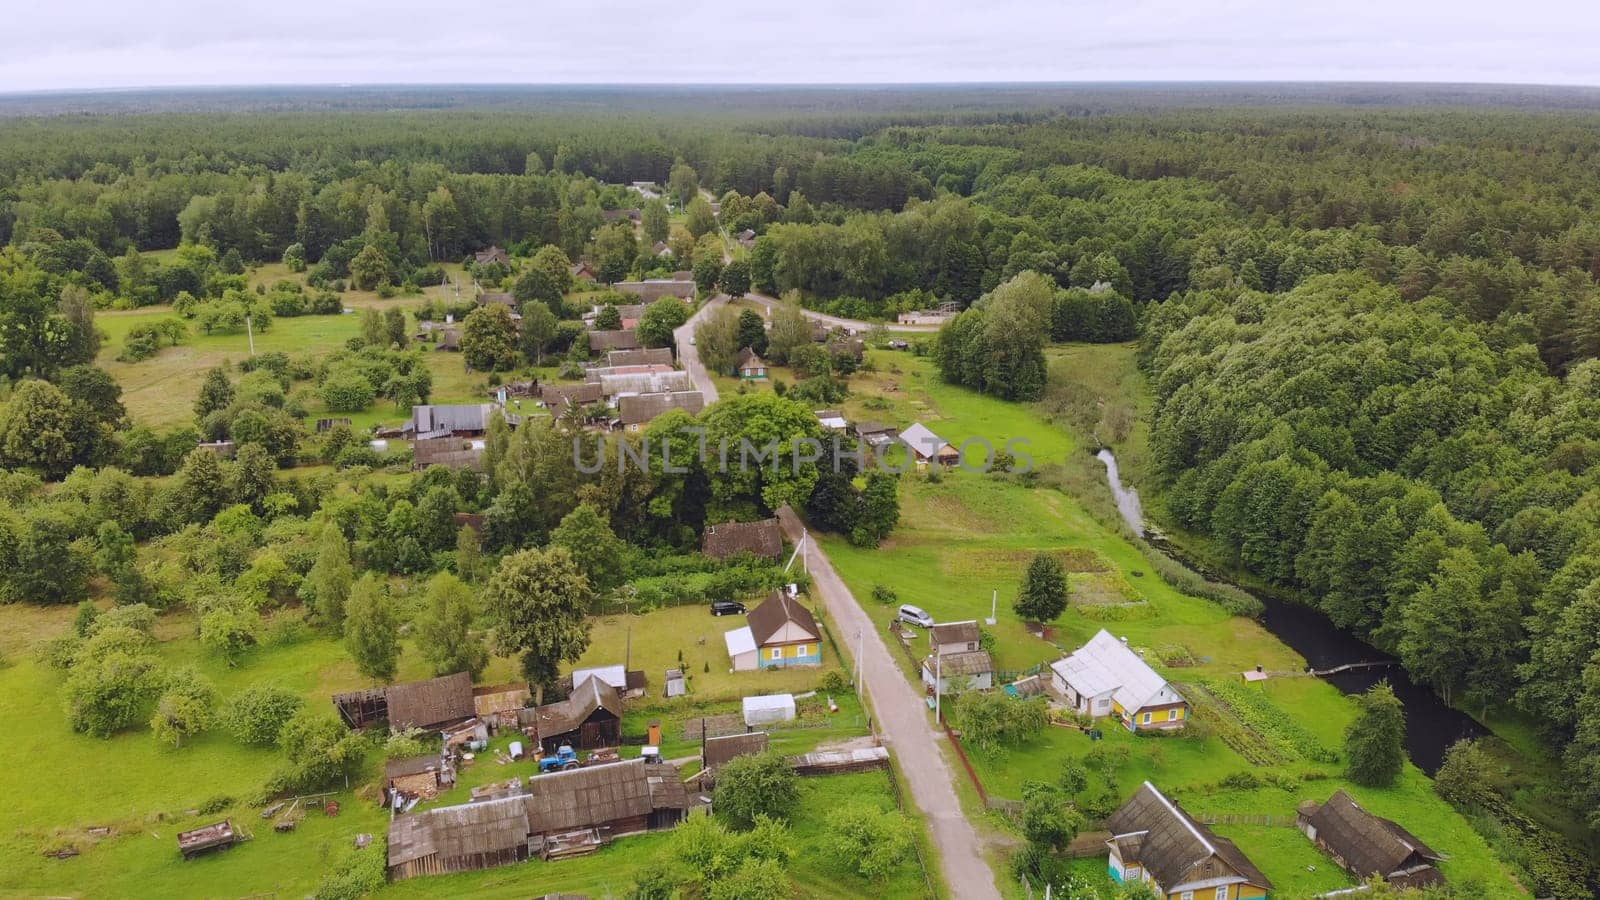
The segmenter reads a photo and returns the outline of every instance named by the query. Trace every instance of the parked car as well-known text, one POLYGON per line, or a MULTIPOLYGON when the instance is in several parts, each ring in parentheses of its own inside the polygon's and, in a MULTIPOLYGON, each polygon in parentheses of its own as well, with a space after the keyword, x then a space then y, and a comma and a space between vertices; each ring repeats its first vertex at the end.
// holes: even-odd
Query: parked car
POLYGON ((898 617, 900 621, 926 628, 931 628, 935 623, 934 618, 925 611, 916 606, 908 604, 900 606, 898 617))
POLYGON ((711 612, 713 616, 720 616, 732 614, 744 615, 747 612, 746 607, 742 602, 734 601, 716 601, 711 604, 711 612))

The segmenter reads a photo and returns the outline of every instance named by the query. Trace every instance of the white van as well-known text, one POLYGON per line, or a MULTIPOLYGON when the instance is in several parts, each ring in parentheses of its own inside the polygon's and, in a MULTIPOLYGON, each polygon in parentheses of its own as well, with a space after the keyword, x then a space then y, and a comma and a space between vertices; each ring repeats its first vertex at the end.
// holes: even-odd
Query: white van
POLYGON ((926 628, 930 628, 936 623, 932 616, 917 606, 907 604, 900 607, 898 617, 900 621, 926 628))

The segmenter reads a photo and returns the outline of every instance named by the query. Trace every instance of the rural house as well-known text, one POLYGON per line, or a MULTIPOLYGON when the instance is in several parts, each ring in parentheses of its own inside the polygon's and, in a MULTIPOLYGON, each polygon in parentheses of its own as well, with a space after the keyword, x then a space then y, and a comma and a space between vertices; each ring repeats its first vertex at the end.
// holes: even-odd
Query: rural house
POLYGON ((752 522, 730 522, 705 526, 702 538, 702 553, 720 560, 725 560, 741 552, 745 552, 775 561, 781 560, 783 553, 783 535, 778 519, 771 518, 752 522))
POLYGON ((669 348, 655 348, 651 349, 615 350, 607 352, 606 365, 610 367, 615 367, 635 365, 673 365, 673 351, 669 348))
POLYGON ((590 352, 605 352, 615 350, 628 350, 641 349, 642 345, 635 330, 631 329, 610 331, 588 331, 588 338, 590 352))
POLYGON ((748 627, 757 650, 757 664, 759 668, 820 665, 822 661, 820 629, 812 613, 785 590, 777 590, 747 615, 748 627))
POLYGON ((1146 781, 1133 797, 1106 820, 1106 828, 1113 836, 1107 841, 1109 874, 1120 883, 1141 882, 1153 888, 1165 900, 1252 900, 1266 897, 1273 885, 1230 840, 1216 835, 1163 795, 1150 783, 1146 781))
POLYGON ((1398 824, 1370 813, 1341 788, 1324 803, 1306 802, 1299 807, 1296 824, 1317 846, 1327 852, 1355 877, 1364 880, 1376 875, 1397 889, 1417 889, 1443 883, 1444 878, 1435 865, 1444 858, 1398 824))
POLYGON ((503 249, 492 244, 489 248, 475 253, 474 258, 476 264, 485 265, 497 263, 510 266, 510 258, 503 249))
POLYGON ((484 292, 477 295, 476 302, 479 306, 490 306, 494 305, 503 306, 516 313, 517 308, 517 302, 513 294, 505 292, 484 292))
POLYGON ((617 290, 640 297, 647 304, 664 297, 672 297, 686 301, 692 301, 696 294, 696 284, 692 281, 685 281, 674 279, 650 279, 641 281, 631 281, 617 282, 612 286, 617 290))
POLYGON ((749 380, 760 380, 768 378, 768 366, 751 347, 746 347, 739 353, 736 367, 738 376, 742 379, 749 380))
POLYGON ((704 393, 698 391, 676 391, 638 394, 619 397, 617 401, 618 422, 625 431, 638 431, 659 416, 672 410, 681 410, 690 415, 698 415, 705 407, 704 393))
POLYGON ((618 692, 619 696, 625 699, 631 699, 644 696, 648 683, 646 673, 641 670, 627 670, 623 664, 610 665, 575 669, 571 675, 571 684, 578 685, 588 678, 593 677, 598 678, 618 692))
POLYGON ((1051 664, 1053 689, 1077 712, 1095 717, 1114 715, 1130 730, 1182 727, 1188 717, 1189 705, 1179 693, 1121 640, 1102 629, 1091 640, 1067 657, 1051 664))
POLYGON ((621 724, 623 705, 617 690, 600 678, 587 677, 576 684, 571 694, 564 700, 538 707, 533 713, 533 723, 537 731, 537 739, 545 755, 554 754, 563 744, 579 750, 586 750, 619 746, 621 742, 621 724))
POLYGON ((589 281, 595 281, 597 277, 596 271, 589 263, 581 261, 572 265, 569 270, 571 277, 576 280, 589 281))
POLYGON ((990 653, 982 649, 971 651, 931 653, 921 663, 923 685, 942 695, 967 690, 988 690, 994 686, 994 664, 990 653))
POLYGON ((975 651, 981 649, 981 632, 975 619, 966 621, 935 624, 929 631, 930 651, 935 654, 948 654, 975 651))
POLYGON ((447 436, 419 439, 412 444, 413 469, 420 470, 436 465, 459 469, 479 469, 483 468, 486 445, 484 439, 447 436))
POLYGON ((854 424, 853 430, 858 439, 869 446, 875 448, 883 447, 893 442, 898 436, 898 430, 887 424, 871 421, 865 421, 854 424))
POLYGON ((960 451, 919 422, 900 433, 899 439, 910 449, 919 466, 933 462, 946 467, 959 463, 961 456, 960 451))
POLYGON ((501 407, 492 403, 418 406, 413 406, 411 426, 417 439, 422 440, 443 437, 477 437, 486 433, 491 417, 499 413, 501 407))

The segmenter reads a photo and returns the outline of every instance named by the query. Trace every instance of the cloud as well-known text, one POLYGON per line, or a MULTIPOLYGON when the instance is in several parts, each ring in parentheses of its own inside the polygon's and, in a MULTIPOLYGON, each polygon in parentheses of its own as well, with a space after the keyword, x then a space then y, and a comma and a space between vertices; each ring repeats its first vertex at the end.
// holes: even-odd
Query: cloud
POLYGON ((244 0, 221 7, 198 0, 151 0, 142 4, 84 1, 38 5, 0 34, 0 90, 239 84, 413 83, 821 83, 1061 80, 1422 80, 1600 84, 1600 18, 1587 6, 1561 0, 1526 0, 1510 22, 1504 4, 1431 0, 1360 0, 1338 4, 1285 3, 1280 0, 1056 0, 1050 3, 1015 0, 825 0, 804 4, 688 0, 673 5, 626 0, 519 2, 488 0, 443 15, 437 4, 406 0, 244 0))

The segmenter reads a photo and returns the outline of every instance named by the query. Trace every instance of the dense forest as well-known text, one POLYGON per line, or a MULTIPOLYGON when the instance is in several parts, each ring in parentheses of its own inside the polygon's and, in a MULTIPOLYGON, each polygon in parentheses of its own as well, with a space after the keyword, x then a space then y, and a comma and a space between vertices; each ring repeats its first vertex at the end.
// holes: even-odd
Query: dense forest
MULTIPOLYGON (((1234 565, 1302 597, 1401 660, 1415 677, 1469 711, 1519 709, 1560 752, 1583 806, 1600 811, 1600 209, 1600 115, 1582 91, 1510 110, 1506 95, 1456 99, 1453 110, 1362 92, 1355 107, 1289 90, 1272 98, 1009 95, 1004 102, 914 94, 819 112, 815 97, 673 115, 677 100, 586 114, 579 97, 545 109, 456 98, 437 109, 393 101, 405 110, 212 112, 204 95, 180 111, 8 118, 0 140, 0 374, 12 380, 0 442, 6 477, 8 598, 74 599, 90 568, 69 549, 98 518, 138 539, 161 536, 191 555, 241 532, 213 519, 234 504, 268 520, 280 506, 326 507, 377 569, 421 571, 457 540, 445 511, 483 510, 491 548, 547 536, 584 500, 616 524, 682 547, 705 516, 804 501, 813 486, 726 484, 643 476, 636 485, 541 469, 538 428, 494 448, 502 475, 481 487, 425 478, 405 497, 273 479, 274 463, 294 461, 299 423, 256 409, 261 448, 224 465, 189 454, 196 431, 161 436, 128 421, 96 359, 95 310, 162 304, 243 304, 242 266, 281 261, 305 268, 315 290, 440 283, 439 266, 498 243, 521 264, 543 252, 594 263, 606 282, 655 272, 658 256, 611 230, 607 213, 640 204, 628 181, 687 186, 688 238, 646 221, 681 259, 717 224, 696 208, 700 185, 721 199, 721 228, 756 232, 747 265, 753 288, 842 315, 875 319, 951 301, 962 309, 931 350, 945 379, 1018 401, 1042 395, 1048 341, 1138 341, 1156 399, 1150 449, 1171 523, 1214 540, 1234 565), (114 463, 136 474, 179 474, 158 490, 81 469, 114 463), (36 477, 67 482, 45 502, 36 477)), ((224 377, 195 427, 203 435, 238 434, 236 388, 224 377)), ((363 362, 421 398, 404 353, 371 350, 363 362)), ((785 410, 734 404, 705 421, 730 433, 785 410)), ((114 570, 134 597, 160 594, 159 573, 114 570)), ((304 563, 314 558, 308 534, 284 536, 304 563)), ((11 101, 11 113, 56 113, 45 101, 11 101)))

